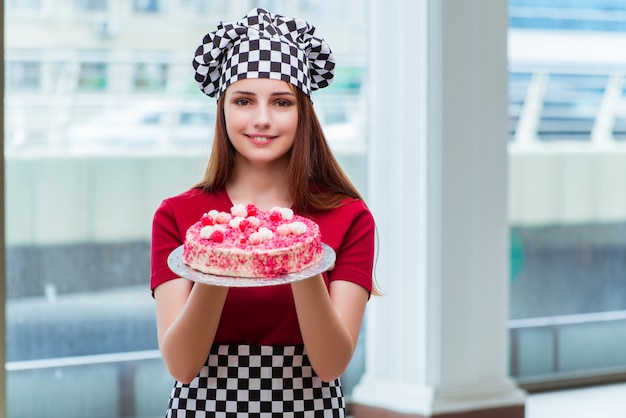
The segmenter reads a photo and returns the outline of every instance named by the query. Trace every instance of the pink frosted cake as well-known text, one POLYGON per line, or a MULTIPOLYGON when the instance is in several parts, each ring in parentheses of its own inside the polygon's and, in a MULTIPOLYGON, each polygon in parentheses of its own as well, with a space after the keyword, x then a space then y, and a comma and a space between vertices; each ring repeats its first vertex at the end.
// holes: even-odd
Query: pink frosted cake
POLYGON ((295 215, 290 208, 276 207, 264 212, 253 205, 236 205, 231 208, 230 213, 212 210, 204 214, 201 219, 187 230, 182 257, 183 262, 193 269, 214 275, 244 277, 274 277, 303 270, 321 261, 322 257, 321 237, 318 225, 310 219, 295 215))

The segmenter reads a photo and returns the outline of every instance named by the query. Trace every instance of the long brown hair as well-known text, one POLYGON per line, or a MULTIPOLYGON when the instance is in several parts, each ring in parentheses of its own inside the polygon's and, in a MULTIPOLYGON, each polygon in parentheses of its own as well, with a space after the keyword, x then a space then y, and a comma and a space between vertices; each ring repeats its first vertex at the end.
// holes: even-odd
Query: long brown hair
MULTIPOLYGON (((298 115, 298 123, 296 133, 296 140, 290 152, 287 173, 289 193, 297 212, 305 213, 316 210, 326 210, 338 207, 345 198, 352 198, 362 200, 362 197, 340 166, 329 146, 310 99, 300 89, 292 87, 297 99, 298 115)), ((195 186, 208 192, 215 192, 224 187, 234 176, 235 149, 228 138, 224 113, 224 94, 217 101, 217 117, 212 150, 204 178, 195 186)))

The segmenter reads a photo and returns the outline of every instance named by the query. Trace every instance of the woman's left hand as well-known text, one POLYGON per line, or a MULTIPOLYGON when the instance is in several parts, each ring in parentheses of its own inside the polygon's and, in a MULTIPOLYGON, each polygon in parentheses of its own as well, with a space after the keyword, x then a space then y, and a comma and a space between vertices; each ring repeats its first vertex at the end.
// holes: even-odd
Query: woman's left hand
POLYGON ((366 305, 369 295, 366 289, 354 283, 348 281, 335 279, 330 283, 330 289, 327 289, 323 276, 319 274, 313 277, 291 284, 298 319, 306 351, 312 366, 319 377, 325 381, 331 381, 341 376, 347 367, 354 353, 364 315, 366 305))

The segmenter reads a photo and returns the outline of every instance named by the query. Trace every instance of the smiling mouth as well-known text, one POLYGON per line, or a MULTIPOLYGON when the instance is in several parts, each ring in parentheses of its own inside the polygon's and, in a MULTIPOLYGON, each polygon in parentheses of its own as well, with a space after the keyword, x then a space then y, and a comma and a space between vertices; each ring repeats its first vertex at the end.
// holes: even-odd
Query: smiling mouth
POLYGON ((271 136, 264 136, 248 135, 248 136, 253 143, 258 144, 266 144, 272 141, 275 137, 271 136))

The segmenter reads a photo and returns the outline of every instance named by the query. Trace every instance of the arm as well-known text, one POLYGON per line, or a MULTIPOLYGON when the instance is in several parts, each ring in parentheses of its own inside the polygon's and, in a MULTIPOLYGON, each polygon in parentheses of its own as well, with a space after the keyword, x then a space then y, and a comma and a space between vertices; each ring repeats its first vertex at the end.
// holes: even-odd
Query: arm
POLYGON ((218 326, 222 310, 228 290, 227 288, 193 283, 185 279, 178 278, 164 283, 155 288, 154 293, 156 308, 158 339, 159 346, 163 359, 170 374, 180 382, 188 383, 194 379, 204 364, 209 354, 218 326))
POLYGON ((338 244, 337 255, 333 269, 329 272, 330 284, 328 289, 321 275, 291 284, 300 330, 309 359, 314 370, 322 380, 329 381, 339 377, 346 369, 354 353, 371 288, 374 256, 375 222, 369 210, 362 201, 354 201, 326 214, 322 221, 327 239, 338 244))
POLYGON ((330 285, 330 293, 327 289, 323 278, 321 274, 309 279, 291 284, 299 323, 306 351, 312 366, 319 377, 324 381, 331 381, 341 376, 348 366, 356 346, 369 294, 367 290, 360 286, 351 282, 339 280, 333 280, 330 285))

